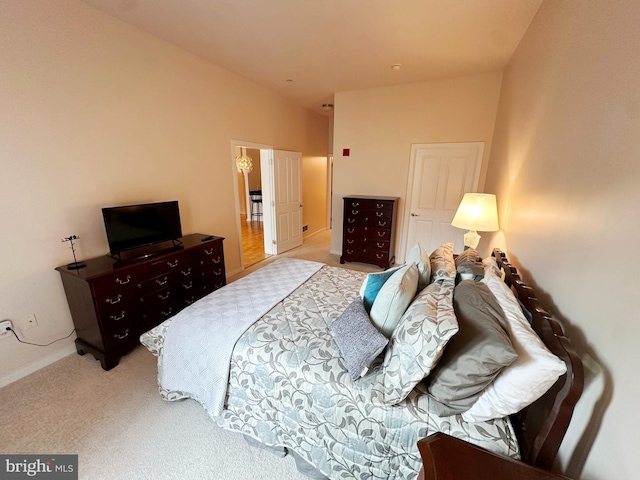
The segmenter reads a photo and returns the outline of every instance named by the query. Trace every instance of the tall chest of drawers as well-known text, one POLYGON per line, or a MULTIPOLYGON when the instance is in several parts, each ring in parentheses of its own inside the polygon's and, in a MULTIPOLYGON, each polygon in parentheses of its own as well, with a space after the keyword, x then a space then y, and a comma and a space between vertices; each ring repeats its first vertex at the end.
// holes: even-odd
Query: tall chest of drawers
POLYGON ((193 234, 180 238, 181 245, 158 251, 143 259, 122 262, 108 256, 82 261, 87 267, 76 270, 69 270, 64 266, 58 267, 77 334, 76 349, 81 356, 88 352, 100 361, 103 369, 108 370, 116 366, 122 356, 137 344, 139 336, 202 297, 226 284, 226 279, 222 238, 193 234))
POLYGON ((376 197, 354 195, 344 197, 343 236, 342 255, 340 259, 340 263, 351 262, 360 262, 374 264, 386 269, 394 263, 395 257, 395 231, 398 197, 376 197))

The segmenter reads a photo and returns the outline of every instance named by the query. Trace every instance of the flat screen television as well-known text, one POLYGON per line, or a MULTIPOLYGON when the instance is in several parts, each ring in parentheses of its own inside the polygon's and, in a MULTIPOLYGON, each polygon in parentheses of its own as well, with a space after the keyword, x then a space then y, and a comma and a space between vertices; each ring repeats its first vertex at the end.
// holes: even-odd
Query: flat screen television
POLYGON ((182 236, 178 201, 163 202, 103 208, 102 211, 110 252, 114 256, 122 252, 162 242, 176 240, 182 236))

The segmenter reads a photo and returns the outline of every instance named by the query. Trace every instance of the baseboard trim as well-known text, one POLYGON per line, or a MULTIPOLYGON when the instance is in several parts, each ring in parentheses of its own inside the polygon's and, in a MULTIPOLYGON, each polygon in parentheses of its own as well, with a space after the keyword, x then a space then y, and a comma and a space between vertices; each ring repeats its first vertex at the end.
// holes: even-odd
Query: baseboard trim
POLYGON ((303 240, 305 240, 315 236, 328 230, 326 227, 325 227, 306 235, 303 235, 303 240))
POLYGON ((8 385, 27 376, 28 375, 56 362, 57 361, 76 352, 75 344, 71 342, 71 344, 60 349, 48 356, 4 377, 0 378, 0 388, 8 385))

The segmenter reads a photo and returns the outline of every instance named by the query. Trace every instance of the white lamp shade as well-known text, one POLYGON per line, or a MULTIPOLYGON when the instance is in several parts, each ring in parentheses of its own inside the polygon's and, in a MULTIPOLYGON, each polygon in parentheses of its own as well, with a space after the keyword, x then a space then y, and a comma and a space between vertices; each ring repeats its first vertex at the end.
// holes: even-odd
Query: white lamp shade
POLYGON ((496 196, 492 194, 472 193, 466 193, 463 198, 458 208, 451 224, 455 227, 475 231, 495 231, 499 230, 497 210, 496 196))

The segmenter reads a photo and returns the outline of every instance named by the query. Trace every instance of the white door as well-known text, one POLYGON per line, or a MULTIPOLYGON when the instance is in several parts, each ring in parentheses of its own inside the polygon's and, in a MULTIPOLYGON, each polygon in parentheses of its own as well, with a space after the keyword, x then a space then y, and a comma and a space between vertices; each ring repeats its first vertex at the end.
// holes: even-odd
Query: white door
POLYGON ((451 222, 464 193, 477 191, 484 147, 484 142, 471 142, 469 143, 441 144, 412 144, 410 167, 404 223, 405 227, 403 237, 406 241, 404 246, 405 258, 409 250, 418 242, 430 252, 445 242, 454 242, 454 252, 463 251, 463 236, 465 231, 451 226, 451 222))
POLYGON ((280 253, 296 247, 302 245, 302 203, 301 180, 301 153, 285 151, 274 150, 274 197, 276 241, 276 253, 280 253))

